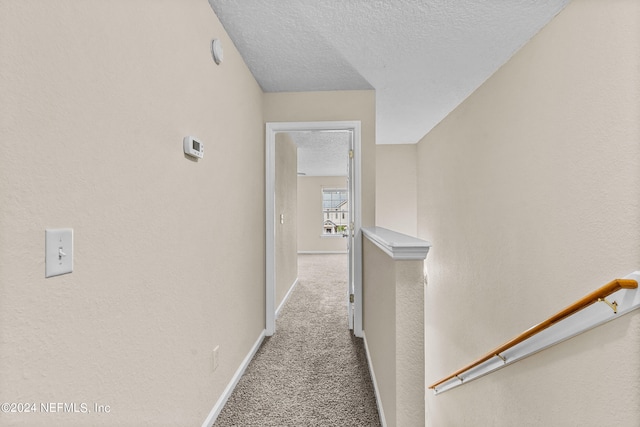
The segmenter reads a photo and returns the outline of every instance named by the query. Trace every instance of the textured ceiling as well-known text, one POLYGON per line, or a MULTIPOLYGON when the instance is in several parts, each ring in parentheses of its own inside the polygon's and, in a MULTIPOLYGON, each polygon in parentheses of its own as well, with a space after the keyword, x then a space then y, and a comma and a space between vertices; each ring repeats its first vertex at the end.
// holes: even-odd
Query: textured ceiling
POLYGON ((292 139, 297 146, 298 172, 306 176, 348 176, 348 155, 351 138, 351 133, 348 131, 311 131, 307 132, 299 131, 294 132, 288 132, 292 139))
POLYGON ((568 0, 287 0, 208 0, 258 82, 265 92, 365 89, 376 89, 376 136, 378 144, 415 143, 420 139, 480 85, 565 6, 568 0))

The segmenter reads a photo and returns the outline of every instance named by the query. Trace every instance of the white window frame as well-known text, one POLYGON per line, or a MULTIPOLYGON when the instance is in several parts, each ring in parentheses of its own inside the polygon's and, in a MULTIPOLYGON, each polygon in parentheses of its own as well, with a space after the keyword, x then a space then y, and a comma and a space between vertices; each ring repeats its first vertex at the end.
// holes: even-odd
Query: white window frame
POLYGON ((343 237, 343 233, 339 232, 333 233, 326 233, 325 224, 327 220, 332 222, 333 224, 341 226, 346 226, 348 231, 349 226, 348 221, 348 216, 344 216, 346 212, 348 214, 348 210, 344 210, 328 211, 328 216, 329 217, 325 217, 325 213, 327 213, 327 211, 324 206, 324 198, 325 192, 342 192, 346 194, 347 203, 349 203, 348 196, 348 188, 338 188, 328 187, 321 189, 321 197, 322 205, 321 207, 323 220, 322 225, 321 233, 321 237, 326 237, 330 238, 339 237, 343 237), (336 221, 340 221, 340 224, 336 224, 336 221), (340 216, 341 218, 337 217, 340 216))

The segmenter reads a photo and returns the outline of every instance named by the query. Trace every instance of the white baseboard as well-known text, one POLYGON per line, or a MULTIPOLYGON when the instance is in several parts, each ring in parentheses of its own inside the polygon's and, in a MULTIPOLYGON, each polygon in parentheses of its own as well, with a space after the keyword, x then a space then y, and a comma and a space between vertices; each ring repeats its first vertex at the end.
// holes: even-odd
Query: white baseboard
POLYGON ((296 253, 301 254, 344 254, 348 254, 348 251, 299 251, 296 253))
POLYGON ((220 397, 203 423, 201 427, 211 427, 214 423, 222 410, 249 364, 262 343, 266 335, 266 330, 263 330, 247 355, 244 359, 220 397))
POLYGON ((366 338, 366 335, 364 331, 362 331, 362 335, 364 343, 365 352, 374 389, 379 416, 382 427, 386 427, 387 425, 381 400, 380 393, 378 388, 373 366, 372 361, 370 357, 369 350, 366 338))
POLYGON ((289 298, 293 290, 299 282, 298 278, 296 278, 292 285, 290 287, 283 299, 282 301, 276 310, 275 316, 276 320, 279 316, 281 310, 286 302, 289 298))

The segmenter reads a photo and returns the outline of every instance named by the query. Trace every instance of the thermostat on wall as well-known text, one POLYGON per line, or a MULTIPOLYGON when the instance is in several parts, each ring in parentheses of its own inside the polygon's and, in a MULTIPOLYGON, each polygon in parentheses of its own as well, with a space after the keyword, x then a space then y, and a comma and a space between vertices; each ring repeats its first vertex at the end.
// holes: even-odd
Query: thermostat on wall
POLYGON ((184 153, 190 156, 198 158, 203 158, 204 154, 204 147, 201 141, 198 140, 194 137, 190 136, 186 136, 183 140, 184 153))

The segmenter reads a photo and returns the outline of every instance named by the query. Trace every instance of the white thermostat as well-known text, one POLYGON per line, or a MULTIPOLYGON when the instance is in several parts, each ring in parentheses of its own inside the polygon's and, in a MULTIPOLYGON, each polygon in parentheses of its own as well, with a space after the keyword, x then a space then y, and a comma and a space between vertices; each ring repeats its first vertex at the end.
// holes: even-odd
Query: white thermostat
POLYGON ((203 143, 194 137, 190 136, 186 136, 183 140, 184 153, 190 156, 198 158, 203 158, 204 154, 204 148, 203 143))

